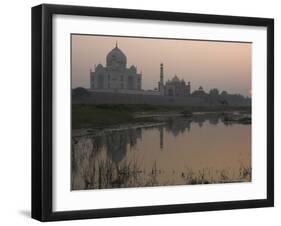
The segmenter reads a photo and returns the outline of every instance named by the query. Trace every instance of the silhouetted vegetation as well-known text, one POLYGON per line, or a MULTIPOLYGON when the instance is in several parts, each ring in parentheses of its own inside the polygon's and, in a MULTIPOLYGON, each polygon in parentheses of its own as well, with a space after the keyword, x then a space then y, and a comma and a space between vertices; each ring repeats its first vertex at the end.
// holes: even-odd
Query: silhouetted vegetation
MULTIPOLYGON (((232 107, 228 106, 198 107, 167 106, 161 106, 142 104, 102 104, 98 105, 82 104, 72 104, 72 128, 104 127, 109 126, 132 123, 147 123, 159 122, 159 118, 155 120, 155 117, 135 117, 136 114, 142 114, 143 116, 152 114, 175 113, 180 114, 185 117, 190 117, 196 112, 238 112, 251 113, 251 107, 232 107)), ((250 120, 242 119, 236 123, 243 123, 245 124, 250 123, 250 120)), ((226 121, 228 120, 226 117, 226 121)))
POLYGON ((251 124, 251 117, 248 116, 238 115, 239 116, 235 115, 229 114, 224 114, 223 117, 223 122, 230 123, 234 123, 247 124, 251 124))
MULTIPOLYGON (((180 182, 167 181, 166 183, 160 183, 159 178, 162 174, 161 170, 157 168, 157 162, 155 161, 150 170, 146 171, 142 169, 138 160, 130 161, 127 160, 120 163, 117 163, 107 158, 108 159, 94 161, 91 167, 85 169, 84 165, 79 165, 75 168, 80 171, 80 183, 75 182, 76 178, 72 178, 72 190, 91 189, 122 188, 137 187, 142 187, 170 185, 192 185, 205 184, 224 183, 247 182, 251 182, 251 167, 246 167, 242 165, 237 169, 215 169, 205 168, 198 170, 186 169, 186 171, 174 173, 176 178, 180 178, 180 182)), ((86 157, 80 156, 79 158, 88 158, 86 157)), ((78 174, 75 171, 73 175, 78 174)))
POLYGON ((89 97, 90 95, 89 91, 86 89, 82 87, 78 87, 78 88, 72 90, 72 97, 75 98, 82 98, 89 97))

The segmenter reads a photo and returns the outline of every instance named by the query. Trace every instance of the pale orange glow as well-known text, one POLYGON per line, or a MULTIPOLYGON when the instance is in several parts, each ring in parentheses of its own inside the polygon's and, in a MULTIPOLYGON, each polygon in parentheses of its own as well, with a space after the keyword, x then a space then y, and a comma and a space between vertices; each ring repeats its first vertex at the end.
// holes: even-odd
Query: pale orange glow
POLYGON ((170 79, 176 74, 181 78, 191 82, 191 87, 192 91, 196 89, 201 85, 207 91, 212 88, 218 88, 220 91, 225 90, 231 93, 239 93, 248 97, 251 89, 251 56, 252 47, 251 43, 241 43, 206 41, 183 40, 153 39, 147 38, 137 38, 102 36, 80 35, 72 35, 72 88, 81 86, 89 89, 90 81, 90 69, 94 69, 94 65, 101 63, 104 65, 106 56, 109 51, 114 48, 117 40, 119 48, 127 55, 127 66, 136 65, 139 72, 141 71, 143 76, 142 81, 142 89, 155 89, 159 80, 159 71, 160 63, 164 62, 164 81, 170 79))

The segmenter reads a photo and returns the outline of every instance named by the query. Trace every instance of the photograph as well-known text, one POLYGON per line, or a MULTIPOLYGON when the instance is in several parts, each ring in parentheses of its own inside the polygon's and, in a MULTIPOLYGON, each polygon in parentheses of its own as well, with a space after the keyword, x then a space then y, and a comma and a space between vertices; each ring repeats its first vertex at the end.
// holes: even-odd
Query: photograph
POLYGON ((252 43, 214 40, 179 39, 155 37, 141 37, 111 36, 99 34, 78 34, 74 33, 70 35, 71 55, 71 144, 71 190, 107 189, 183 185, 197 185, 235 183, 250 183, 252 166, 251 141, 251 95, 252 43))
POLYGON ((215 12, 208 14, 198 12, 168 11, 145 9, 97 7, 77 5, 42 4, 32 7, 32 69, 32 99, 31 214, 32 218, 41 221, 54 221, 137 216, 270 207, 274 205, 274 18, 260 17, 215 12))

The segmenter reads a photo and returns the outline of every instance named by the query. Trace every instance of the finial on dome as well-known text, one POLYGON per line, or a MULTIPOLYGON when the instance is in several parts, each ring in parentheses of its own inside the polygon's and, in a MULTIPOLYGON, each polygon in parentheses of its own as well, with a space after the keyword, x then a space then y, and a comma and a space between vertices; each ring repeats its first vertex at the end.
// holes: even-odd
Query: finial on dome
POLYGON ((116 48, 118 48, 118 42, 116 40, 116 48))

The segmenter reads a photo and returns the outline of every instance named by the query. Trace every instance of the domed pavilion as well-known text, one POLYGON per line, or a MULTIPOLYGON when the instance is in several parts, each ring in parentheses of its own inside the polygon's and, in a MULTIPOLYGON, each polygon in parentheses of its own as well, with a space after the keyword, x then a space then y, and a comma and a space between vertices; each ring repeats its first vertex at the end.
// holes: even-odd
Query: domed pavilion
POLYGON ((141 73, 137 73, 137 68, 133 65, 127 68, 127 58, 123 51, 118 47, 117 42, 116 45, 107 55, 106 58, 106 66, 99 64, 95 66, 95 70, 90 72, 91 88, 92 90, 109 91, 125 91, 141 90, 141 83, 142 77, 141 73))

